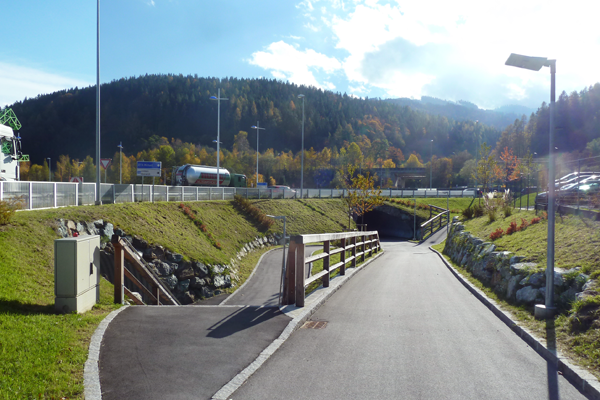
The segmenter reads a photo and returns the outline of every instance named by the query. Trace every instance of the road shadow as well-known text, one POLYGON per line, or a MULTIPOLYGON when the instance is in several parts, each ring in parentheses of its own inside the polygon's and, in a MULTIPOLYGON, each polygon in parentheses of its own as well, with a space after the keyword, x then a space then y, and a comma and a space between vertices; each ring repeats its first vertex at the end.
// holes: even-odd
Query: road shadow
MULTIPOLYGON (((548 394, 548 400, 559 400, 558 375, 557 357, 553 360, 547 360, 547 372, 548 394)), ((551 318, 546 320, 546 342, 547 348, 552 354, 556 355, 556 340, 555 323, 554 319, 551 318)))
POLYGON ((209 333, 208 333, 207 337, 216 338, 224 338, 267 321, 282 314, 278 307, 247 306, 243 308, 237 309, 208 328, 209 333))

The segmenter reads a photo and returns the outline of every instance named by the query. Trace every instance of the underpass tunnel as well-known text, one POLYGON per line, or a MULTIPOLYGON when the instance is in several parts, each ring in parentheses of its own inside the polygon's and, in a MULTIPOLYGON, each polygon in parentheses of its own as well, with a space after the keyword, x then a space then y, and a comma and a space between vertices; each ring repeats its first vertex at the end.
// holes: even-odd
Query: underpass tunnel
MULTIPOLYGON (((382 205, 369 212, 365 213, 363 217, 358 219, 357 223, 363 223, 367 225, 367 231, 378 230, 380 238, 398 238, 407 240, 415 238, 415 219, 413 214, 409 214, 395 207, 387 205, 382 205)), ((417 233, 416 237, 420 237, 420 223, 426 222, 417 216, 416 221, 417 233)))

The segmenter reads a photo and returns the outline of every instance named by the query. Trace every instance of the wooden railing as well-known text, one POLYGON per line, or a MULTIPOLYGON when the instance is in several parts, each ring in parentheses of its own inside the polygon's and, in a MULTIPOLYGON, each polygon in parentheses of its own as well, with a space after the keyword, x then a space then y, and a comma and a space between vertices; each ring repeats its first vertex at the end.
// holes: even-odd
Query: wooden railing
POLYGON ((146 266, 144 262, 135 252, 129 242, 114 234, 111 240, 114 248, 114 303, 123 304, 125 294, 138 305, 145 304, 135 296, 130 289, 125 286, 124 277, 126 277, 145 295, 149 298, 151 303, 157 305, 165 304, 174 305, 181 305, 163 284, 146 266), (151 289, 145 285, 130 271, 125 266, 125 259, 127 259, 140 276, 147 282, 151 289))
POLYGON ((431 205, 429 205, 430 209, 430 215, 429 220, 421 224, 421 232, 420 239, 421 241, 431 236, 435 232, 440 229, 444 226, 448 224, 450 219, 450 214, 449 210, 431 205), (438 215, 433 216, 434 211, 438 212, 438 215))
POLYGON ((355 232, 333 233, 293 236, 290 240, 290 244, 284 278, 283 304, 294 304, 299 307, 303 307, 305 300, 305 288, 312 283, 320 279, 324 287, 329 287, 331 273, 339 269, 339 275, 345 275, 347 264, 355 268, 358 262, 365 262, 365 257, 380 252, 381 248, 377 230, 368 232, 355 232), (323 259, 323 270, 307 278, 305 270, 307 264, 323 259), (323 242, 323 253, 307 257, 305 255, 305 246, 310 243, 318 243, 323 242), (331 266, 331 255, 340 254, 340 261, 331 266), (339 246, 333 250, 331 242, 339 242, 339 246), (352 252, 348 256, 347 252, 352 252))

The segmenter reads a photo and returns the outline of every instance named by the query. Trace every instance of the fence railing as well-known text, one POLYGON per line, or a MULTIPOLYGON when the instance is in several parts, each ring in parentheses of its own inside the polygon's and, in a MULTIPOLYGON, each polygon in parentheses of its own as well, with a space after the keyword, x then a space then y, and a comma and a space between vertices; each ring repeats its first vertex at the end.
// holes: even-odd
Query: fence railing
MULTIPOLYGON (((236 194, 249 199, 271 199, 326 198, 342 198, 347 197, 350 190, 346 189, 304 189, 301 197, 300 190, 275 188, 230 188, 175 186, 162 186, 131 184, 100 184, 100 197, 103 204, 127 203, 132 202, 180 201, 231 200, 236 194)), ((18 197, 24 201, 24 209, 54 208, 68 206, 94 205, 96 196, 96 183, 31 182, 23 181, 19 182, 0 182, 0 201, 18 197)), ((476 192, 472 189, 384 189, 380 196, 390 198, 419 198, 474 197, 476 192)))
POLYGON ((287 266, 284 271, 285 275, 283 295, 283 304, 294 304, 298 307, 303 307, 305 302, 305 287, 320 279, 324 287, 329 287, 331 274, 339 269, 339 275, 345 275, 347 263, 356 268, 357 262, 364 262, 366 257, 381 250, 378 234, 377 230, 369 232, 352 232, 303 235, 293 236, 290 240, 290 246, 288 251, 287 266), (307 257, 305 255, 305 244, 323 242, 323 253, 307 257), (309 277, 306 276, 306 265, 323 259, 323 270, 309 277), (332 265, 330 257, 336 254, 340 254, 340 261, 332 265), (339 242, 339 246, 334 249, 332 245, 334 241, 339 242), (347 255, 348 250, 351 254, 347 255))
POLYGON ((429 206, 430 214, 429 219, 421 225, 421 234, 420 239, 421 241, 429 237, 438 230, 450 223, 450 211, 443 208, 438 207, 431 205, 427 205, 429 206), (438 213, 437 215, 433 216, 434 211, 438 213))
POLYGON ((137 304, 140 305, 146 304, 137 298, 130 289, 125 286, 125 277, 127 277, 132 284, 137 287, 143 296, 147 298, 149 303, 157 305, 165 304, 174 305, 180 305, 161 281, 154 276, 135 252, 132 246, 126 240, 114 235, 111 240, 114 247, 114 302, 122 305, 125 294, 137 304), (126 258, 137 274, 135 274, 124 266, 126 258))

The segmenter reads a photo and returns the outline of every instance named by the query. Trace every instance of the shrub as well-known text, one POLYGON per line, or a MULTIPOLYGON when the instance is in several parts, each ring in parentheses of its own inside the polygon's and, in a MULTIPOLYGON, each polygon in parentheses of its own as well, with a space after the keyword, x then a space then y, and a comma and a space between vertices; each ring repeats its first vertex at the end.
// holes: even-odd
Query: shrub
POLYGON ((262 229, 267 230, 274 224, 274 220, 268 217, 258 208, 252 204, 249 200, 238 195, 234 196, 234 205, 243 212, 250 215, 260 226, 262 229))
POLYGON ((484 209, 482 206, 478 205, 474 205, 473 209, 474 211, 474 217, 480 217, 484 215, 484 209))
POLYGON ((527 219, 521 218, 521 223, 517 229, 517 231, 521 231, 525 229, 528 225, 527 219))
POLYGON ((21 197, 17 197, 6 200, 0 201, 0 225, 4 225, 8 224, 17 210, 23 208, 24 203, 24 199, 21 197))
POLYGON ((541 218, 545 220, 549 219, 548 218, 548 213, 545 211, 544 210, 541 214, 541 218))
POLYGON ((487 210, 486 210, 489 222, 491 223, 496 221, 497 219, 497 214, 495 209, 491 208, 487 210))
POLYGON ((541 218, 539 217, 534 217, 530 222, 531 225, 539 223, 541 220, 541 218))
POLYGON ((514 233, 518 230, 517 223, 514 221, 512 221, 506 231, 506 234, 509 235, 513 234, 514 233))
POLYGON ((467 220, 473 218, 474 214, 474 210, 472 207, 468 207, 463 210, 462 211, 462 216, 467 220))
POLYGON ((504 205, 503 208, 503 212, 505 216, 505 218, 510 217, 512 215, 513 209, 510 205, 504 205))
POLYGON ((504 233, 503 229, 501 228, 499 228, 490 234, 490 238, 492 241, 502 237, 504 233))

